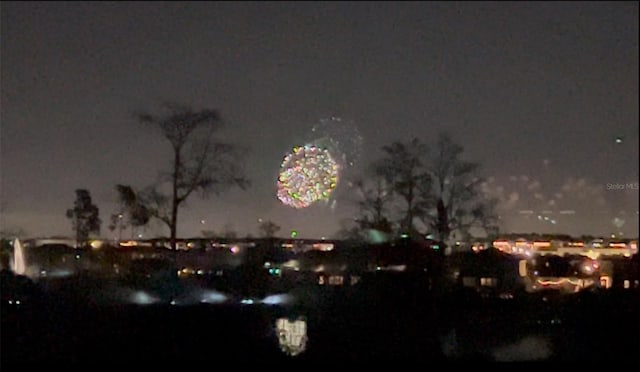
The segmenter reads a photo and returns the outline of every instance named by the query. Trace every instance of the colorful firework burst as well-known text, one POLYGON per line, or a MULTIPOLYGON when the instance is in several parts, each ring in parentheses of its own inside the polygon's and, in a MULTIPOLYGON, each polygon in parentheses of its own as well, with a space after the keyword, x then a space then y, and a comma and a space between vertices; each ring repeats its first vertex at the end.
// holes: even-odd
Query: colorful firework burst
POLYGON ((294 147, 292 152, 286 155, 281 166, 277 186, 277 196, 283 204, 296 208, 305 208, 319 200, 327 200, 337 185, 339 176, 339 167, 327 149, 309 145, 294 147))

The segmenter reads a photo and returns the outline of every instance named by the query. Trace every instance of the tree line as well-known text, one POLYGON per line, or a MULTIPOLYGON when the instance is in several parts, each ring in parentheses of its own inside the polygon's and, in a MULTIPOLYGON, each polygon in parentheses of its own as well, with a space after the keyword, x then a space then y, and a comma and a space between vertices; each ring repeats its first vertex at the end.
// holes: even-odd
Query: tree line
MULTIPOLYGON (((433 233, 440 241, 446 241, 452 233, 458 232, 465 236, 474 227, 486 230, 495 229, 497 221, 493 213, 494 201, 483 198, 478 188, 482 179, 476 174, 480 164, 462 160, 463 147, 457 144, 446 134, 440 134, 432 148, 415 137, 408 141, 397 141, 383 147, 383 157, 373 162, 364 176, 355 183, 357 198, 353 201, 358 207, 358 215, 341 232, 342 237, 361 237, 368 232, 375 231, 387 234, 416 234, 433 233)), ((171 247, 176 248, 179 209, 193 194, 205 198, 223 193, 234 186, 245 190, 251 185, 244 171, 244 152, 238 145, 221 140, 216 134, 223 125, 219 112, 209 109, 195 109, 183 104, 167 103, 161 106, 161 114, 153 114, 145 112, 133 113, 137 122, 162 136, 171 150, 172 157, 168 169, 160 171, 157 180, 141 190, 122 184, 115 185, 120 209, 110 216, 109 230, 118 232, 119 239, 128 226, 132 233, 154 218, 169 227, 171 247)), ((74 207, 65 214, 71 220, 78 244, 86 244, 90 234, 100 234, 99 208, 93 203, 88 189, 77 189, 74 207)), ((263 237, 273 237, 281 227, 271 221, 263 221, 260 226, 263 237)))
POLYGON ((498 219, 495 213, 496 200, 484 197, 479 187, 484 180, 478 174, 480 164, 462 159, 463 147, 453 141, 447 133, 440 133, 431 147, 416 137, 406 141, 396 141, 382 148, 383 156, 371 164, 364 176, 355 182, 358 211, 352 222, 343 228, 342 237, 367 238, 362 235, 372 231, 389 235, 432 235, 434 239, 446 242, 454 234, 460 239, 468 238, 474 228, 485 233, 497 233, 498 219))

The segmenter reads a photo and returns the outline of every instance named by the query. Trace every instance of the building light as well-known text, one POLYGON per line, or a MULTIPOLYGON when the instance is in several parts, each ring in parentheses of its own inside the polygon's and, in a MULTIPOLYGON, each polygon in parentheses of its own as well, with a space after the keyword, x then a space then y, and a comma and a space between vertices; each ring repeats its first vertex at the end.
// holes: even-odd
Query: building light
POLYGON ((330 251, 334 249, 334 244, 332 243, 314 243, 313 245, 312 243, 312 248, 316 250, 325 251, 330 251))
POLYGON ((534 241, 533 244, 534 247, 537 248, 547 248, 551 246, 551 243, 547 241, 534 241))
POLYGON ((526 277, 527 275, 527 261, 525 260, 520 260, 519 263, 519 275, 522 277, 526 277))

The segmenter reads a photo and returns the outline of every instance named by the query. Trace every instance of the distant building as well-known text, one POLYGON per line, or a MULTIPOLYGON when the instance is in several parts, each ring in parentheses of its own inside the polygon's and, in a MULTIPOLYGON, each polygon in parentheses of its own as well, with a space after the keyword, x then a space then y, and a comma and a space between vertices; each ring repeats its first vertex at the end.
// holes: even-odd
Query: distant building
POLYGON ((476 253, 472 252, 467 252, 458 254, 452 257, 452 263, 451 268, 454 280, 461 287, 473 288, 484 294, 491 295, 499 295, 505 293, 511 293, 524 287, 524 282, 518 271, 518 258, 495 248, 489 248, 476 253))

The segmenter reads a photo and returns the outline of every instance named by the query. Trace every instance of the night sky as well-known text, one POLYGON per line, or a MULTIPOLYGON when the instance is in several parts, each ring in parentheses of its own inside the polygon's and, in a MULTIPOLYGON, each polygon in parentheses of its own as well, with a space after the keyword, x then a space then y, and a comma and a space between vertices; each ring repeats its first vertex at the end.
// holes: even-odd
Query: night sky
MULTIPOLYGON (((439 131, 446 130, 466 149, 465 158, 481 163, 487 190, 502 198, 501 213, 504 231, 609 234, 618 229, 634 237, 638 235, 638 189, 608 190, 607 184, 638 183, 638 4, 634 2, 578 3, 378 3, 262 3, 71 3, 1 2, 1 200, 3 229, 23 228, 31 236, 73 234, 64 210, 73 206, 75 188, 88 188, 101 211, 104 238, 112 235, 106 227, 109 215, 116 210, 115 183, 144 187, 155 180, 158 170, 168 167, 172 151, 161 135, 139 125, 130 114, 137 109, 156 113, 161 101, 171 100, 219 110, 227 125, 220 136, 248 148, 247 173, 253 184, 247 191, 235 190, 207 200, 190 199, 180 213, 179 236, 197 236, 203 229, 219 231, 227 225, 242 234, 257 234, 257 218, 270 219, 282 226, 281 236, 296 228, 301 237, 331 236, 354 210, 348 200, 353 193, 345 182, 338 185, 335 205, 318 204, 299 211, 281 204, 275 196, 277 174, 283 155, 293 146, 308 142, 310 129, 323 118, 338 116, 361 133, 363 141, 360 160, 343 178, 355 177, 391 140, 407 140, 415 136, 430 144, 439 131), (536 218, 544 211, 556 224, 536 218), (617 216, 625 224, 617 229, 612 222, 617 216), (522 215, 520 210, 533 210, 534 215, 522 215), (559 214, 570 209, 576 214, 559 214)), ((154 223, 145 233, 148 238, 169 231, 154 223)))

